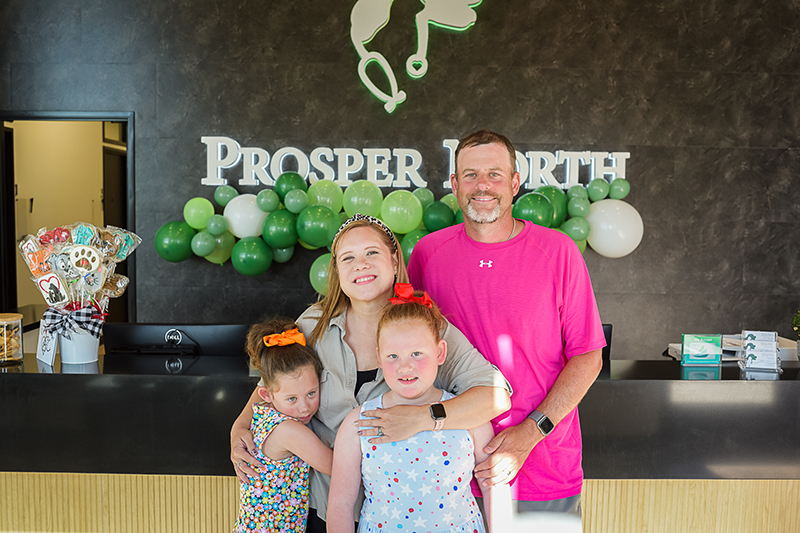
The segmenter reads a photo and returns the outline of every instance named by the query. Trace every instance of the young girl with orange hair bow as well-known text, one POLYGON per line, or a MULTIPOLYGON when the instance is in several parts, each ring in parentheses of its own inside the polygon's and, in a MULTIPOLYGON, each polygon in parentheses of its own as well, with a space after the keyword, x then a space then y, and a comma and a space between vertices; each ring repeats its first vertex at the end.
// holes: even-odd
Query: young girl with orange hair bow
POLYGON ((319 406, 319 380, 322 370, 322 365, 315 351, 306 345, 305 338, 291 319, 278 317, 268 322, 253 325, 248 332, 246 348, 253 366, 259 369, 263 386, 258 386, 258 393, 263 402, 254 404, 251 429, 262 466, 257 469, 258 478, 251 478, 249 483, 240 485, 240 509, 234 532, 305 531, 308 504, 309 466, 330 476, 332 465, 332 450, 323 444, 307 426, 319 406))

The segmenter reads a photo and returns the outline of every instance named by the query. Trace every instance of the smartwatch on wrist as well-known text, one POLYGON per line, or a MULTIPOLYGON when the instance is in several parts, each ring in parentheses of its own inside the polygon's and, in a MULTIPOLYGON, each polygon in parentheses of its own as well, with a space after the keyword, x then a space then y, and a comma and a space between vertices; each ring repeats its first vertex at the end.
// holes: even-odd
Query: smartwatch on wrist
POLYGON ((548 436, 552 432, 556 425, 545 415, 537 410, 535 410, 527 417, 533 420, 536 424, 539 430, 544 436, 548 436))
POLYGON ((431 416, 435 423, 433 431, 436 432, 440 431, 443 427, 446 416, 446 412, 443 404, 439 403, 435 403, 430 405, 430 410, 431 416))

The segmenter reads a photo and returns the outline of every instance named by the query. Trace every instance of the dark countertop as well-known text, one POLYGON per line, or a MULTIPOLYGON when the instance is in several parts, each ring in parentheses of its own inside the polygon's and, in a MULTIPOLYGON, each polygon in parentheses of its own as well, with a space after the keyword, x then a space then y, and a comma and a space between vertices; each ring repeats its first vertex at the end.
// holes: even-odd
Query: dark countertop
MULTIPOLYGON (((723 363, 718 378, 710 381, 688 379, 677 361, 609 361, 579 407, 583 434, 585 478, 594 479, 800 479, 800 459, 796 450, 800 439, 800 363, 785 362, 783 375, 760 373, 756 378, 780 378, 776 380, 753 380, 752 372, 744 376, 734 363, 723 363)), ((245 375, 208 376, 97 374, 38 374, 35 359, 26 361, 23 371, 0 374, 0 429, 0 471, 224 475, 234 475, 229 456, 229 427, 254 389, 255 379, 245 375)), ((701 373, 699 377, 717 377, 713 371, 701 373)), ((102 357, 97 370, 103 370, 102 357)))

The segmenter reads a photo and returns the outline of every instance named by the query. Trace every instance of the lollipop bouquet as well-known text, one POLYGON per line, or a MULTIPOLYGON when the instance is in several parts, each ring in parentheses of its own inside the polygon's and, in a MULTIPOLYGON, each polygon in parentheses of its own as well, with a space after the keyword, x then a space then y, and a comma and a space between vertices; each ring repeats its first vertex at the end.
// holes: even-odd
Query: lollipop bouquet
POLYGON ((142 240, 132 232, 111 226, 99 228, 87 223, 78 222, 72 225, 58 227, 52 230, 40 229, 36 235, 26 235, 19 244, 20 251, 32 274, 32 279, 46 301, 48 308, 41 321, 40 336, 40 352, 44 336, 51 344, 53 338, 73 339, 73 334, 92 336, 97 344, 101 334, 109 298, 122 296, 130 279, 114 272, 117 264, 127 258, 142 240))

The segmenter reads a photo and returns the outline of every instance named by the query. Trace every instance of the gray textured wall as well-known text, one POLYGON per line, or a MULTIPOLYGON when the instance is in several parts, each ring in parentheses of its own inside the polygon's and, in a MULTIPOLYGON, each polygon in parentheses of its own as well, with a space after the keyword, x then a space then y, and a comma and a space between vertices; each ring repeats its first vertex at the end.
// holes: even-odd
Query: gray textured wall
POLYGON ((184 202, 194 196, 212 197, 213 189, 199 185, 206 168, 202 135, 224 135, 271 152, 290 144, 308 152, 315 147, 416 147, 424 153, 423 173, 439 197, 448 162, 440 143, 483 126, 503 132, 523 149, 629 151, 630 201, 645 219, 645 238, 633 255, 608 260, 587 249, 586 256, 604 321, 615 324, 613 357, 654 358, 683 332, 734 332, 744 328, 776 330, 789 337, 791 314, 800 307, 797 229, 800 216, 800 5, 793 1, 588 1, 571 3, 522 0, 488 1, 477 7, 478 23, 465 33, 431 29, 428 74, 412 81, 400 67, 416 45, 412 19, 423 4, 415 1, 394 2, 391 21, 371 44, 393 63, 409 99, 390 116, 365 89, 356 75, 357 56, 349 39, 351 2, 296 1, 283 3, 227 0, 120 2, 113 0, 8 0, 0 4, 0 109, 18 111, 135 111, 136 134, 136 230, 146 242, 136 252, 139 321, 247 322, 270 310, 297 315, 314 297, 306 272, 317 253, 299 249, 293 260, 253 280, 198 258, 174 265, 157 258, 151 240, 163 222, 180 218, 184 202))

